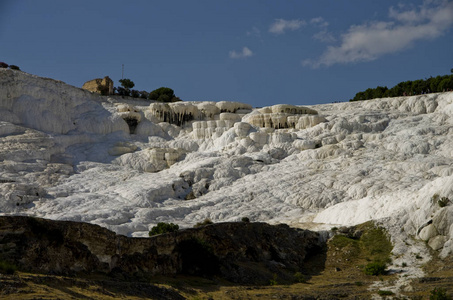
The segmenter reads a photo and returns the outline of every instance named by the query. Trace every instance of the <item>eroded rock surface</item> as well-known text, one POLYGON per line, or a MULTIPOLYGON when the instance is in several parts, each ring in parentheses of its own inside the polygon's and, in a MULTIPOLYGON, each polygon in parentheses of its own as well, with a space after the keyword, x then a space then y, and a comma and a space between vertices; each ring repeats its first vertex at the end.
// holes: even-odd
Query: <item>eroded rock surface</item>
POLYGON ((242 222, 214 224, 198 228, 181 230, 174 233, 160 235, 149 238, 128 238, 114 233, 102 227, 85 223, 57 221, 27 217, 0 217, 0 254, 3 260, 17 265, 24 270, 56 274, 70 274, 99 272, 130 277, 137 276, 188 274, 202 276, 220 276, 236 283, 267 284, 274 274, 278 274, 279 278, 291 280, 295 272, 303 272, 305 262, 309 257, 322 251, 323 245, 319 240, 318 234, 305 230, 290 229, 286 224, 273 226, 263 223, 246 223, 242 222))

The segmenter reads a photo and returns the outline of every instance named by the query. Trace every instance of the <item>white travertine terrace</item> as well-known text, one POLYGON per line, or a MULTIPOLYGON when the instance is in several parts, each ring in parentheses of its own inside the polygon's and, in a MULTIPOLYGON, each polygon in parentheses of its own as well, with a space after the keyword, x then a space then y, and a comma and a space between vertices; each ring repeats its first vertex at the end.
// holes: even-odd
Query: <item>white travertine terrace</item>
POLYGON ((208 217, 214 221, 237 221, 242 218, 321 230, 375 220, 387 228, 394 244, 394 270, 404 261, 411 268, 399 282, 423 275, 419 266, 430 258, 428 247, 445 257, 453 253, 453 92, 371 100, 362 102, 327 104, 306 107, 289 105, 276 105, 258 109, 236 102, 198 102, 150 103, 116 97, 104 97, 49 79, 42 78, 14 70, 0 69, 0 213, 32 215, 55 219, 81 221, 98 224, 125 235, 145 236, 157 222, 172 222, 188 228, 208 217), (432 197, 436 194, 451 200, 442 206, 432 197), (418 253, 425 259, 416 261, 414 253, 418 253), (136 129, 131 132, 127 119, 136 129))

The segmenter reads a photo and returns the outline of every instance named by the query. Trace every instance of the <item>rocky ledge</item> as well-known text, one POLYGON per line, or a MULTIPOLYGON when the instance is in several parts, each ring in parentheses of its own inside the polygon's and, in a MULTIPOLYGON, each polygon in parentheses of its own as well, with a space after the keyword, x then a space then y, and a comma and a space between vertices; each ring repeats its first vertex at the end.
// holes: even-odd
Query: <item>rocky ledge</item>
POLYGON ((169 275, 186 274, 200 276, 217 276, 236 283, 259 284, 268 284, 275 273, 281 279, 292 280, 296 272, 305 273, 304 267, 310 257, 322 251, 323 245, 318 234, 307 230, 293 229, 286 225, 271 225, 264 223, 219 223, 146 238, 131 238, 117 234, 99 226, 86 223, 59 221, 20 216, 2 216, 0 220, 0 260, 16 265, 20 270, 50 274, 76 275, 82 273, 101 273, 122 278, 146 277, 160 275, 169 275))

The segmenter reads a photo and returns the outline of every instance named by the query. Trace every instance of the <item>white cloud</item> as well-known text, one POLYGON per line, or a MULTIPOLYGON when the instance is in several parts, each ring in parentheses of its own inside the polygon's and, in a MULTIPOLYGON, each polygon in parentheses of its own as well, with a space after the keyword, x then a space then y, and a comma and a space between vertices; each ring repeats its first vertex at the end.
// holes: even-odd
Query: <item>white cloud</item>
POLYGON ((330 24, 323 19, 325 18, 319 17, 315 18, 313 18, 310 20, 310 24, 316 25, 323 28, 327 27, 330 24))
POLYGON ((453 23, 453 2, 445 1, 441 1, 439 5, 435 7, 429 7, 428 1, 418 10, 412 9, 403 11, 399 11, 391 7, 389 11, 389 17, 394 21, 382 22, 377 22, 356 26, 351 26, 347 33, 343 34, 341 38, 341 44, 338 46, 329 46, 319 59, 315 60, 306 60, 302 62, 303 65, 315 68, 322 66, 328 66, 339 63, 351 63, 369 61, 374 60, 384 55, 400 51, 412 46, 416 41, 436 38, 442 35, 453 23))
POLYGON ((254 26, 251 30, 246 32, 246 35, 249 36, 259 37, 261 36, 261 32, 258 28, 254 26))
POLYGON ((307 24, 306 23, 306 22, 302 20, 292 20, 276 19, 271 25, 269 29, 269 32, 277 34, 282 34, 286 31, 288 30, 292 30, 293 31, 298 29, 307 24))
POLYGON ((253 52, 247 47, 243 47, 243 48, 241 52, 237 52, 234 50, 230 51, 229 53, 229 57, 233 59, 238 59, 245 58, 249 57, 253 55, 253 52))
POLYGON ((311 18, 310 23, 313 27, 321 29, 322 30, 318 32, 313 35, 313 38, 322 42, 331 43, 336 41, 336 40, 333 35, 329 32, 328 32, 327 28, 329 24, 327 21, 325 21, 323 17, 319 17, 315 18, 311 18))

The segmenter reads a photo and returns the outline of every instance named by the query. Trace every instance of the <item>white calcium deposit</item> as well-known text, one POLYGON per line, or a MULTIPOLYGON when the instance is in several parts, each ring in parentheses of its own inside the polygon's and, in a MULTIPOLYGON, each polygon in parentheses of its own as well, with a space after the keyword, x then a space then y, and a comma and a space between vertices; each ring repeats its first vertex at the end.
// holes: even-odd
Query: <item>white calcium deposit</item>
POLYGON ((188 228, 208 217, 215 222, 240 220, 246 216, 252 221, 262 221, 316 229, 329 229, 334 226, 351 225, 373 220, 381 222, 391 233, 396 259, 423 252, 424 241, 443 256, 449 255, 453 249, 453 92, 355 102, 319 105, 306 107, 281 104, 257 109, 238 102, 194 102, 160 103, 128 98, 100 96, 55 80, 42 78, 18 71, 0 69, 0 214, 31 215, 53 219, 91 222, 129 236, 146 236, 151 228, 159 222, 172 222, 188 228), (452 200, 444 206, 432 197, 436 194, 452 200))

